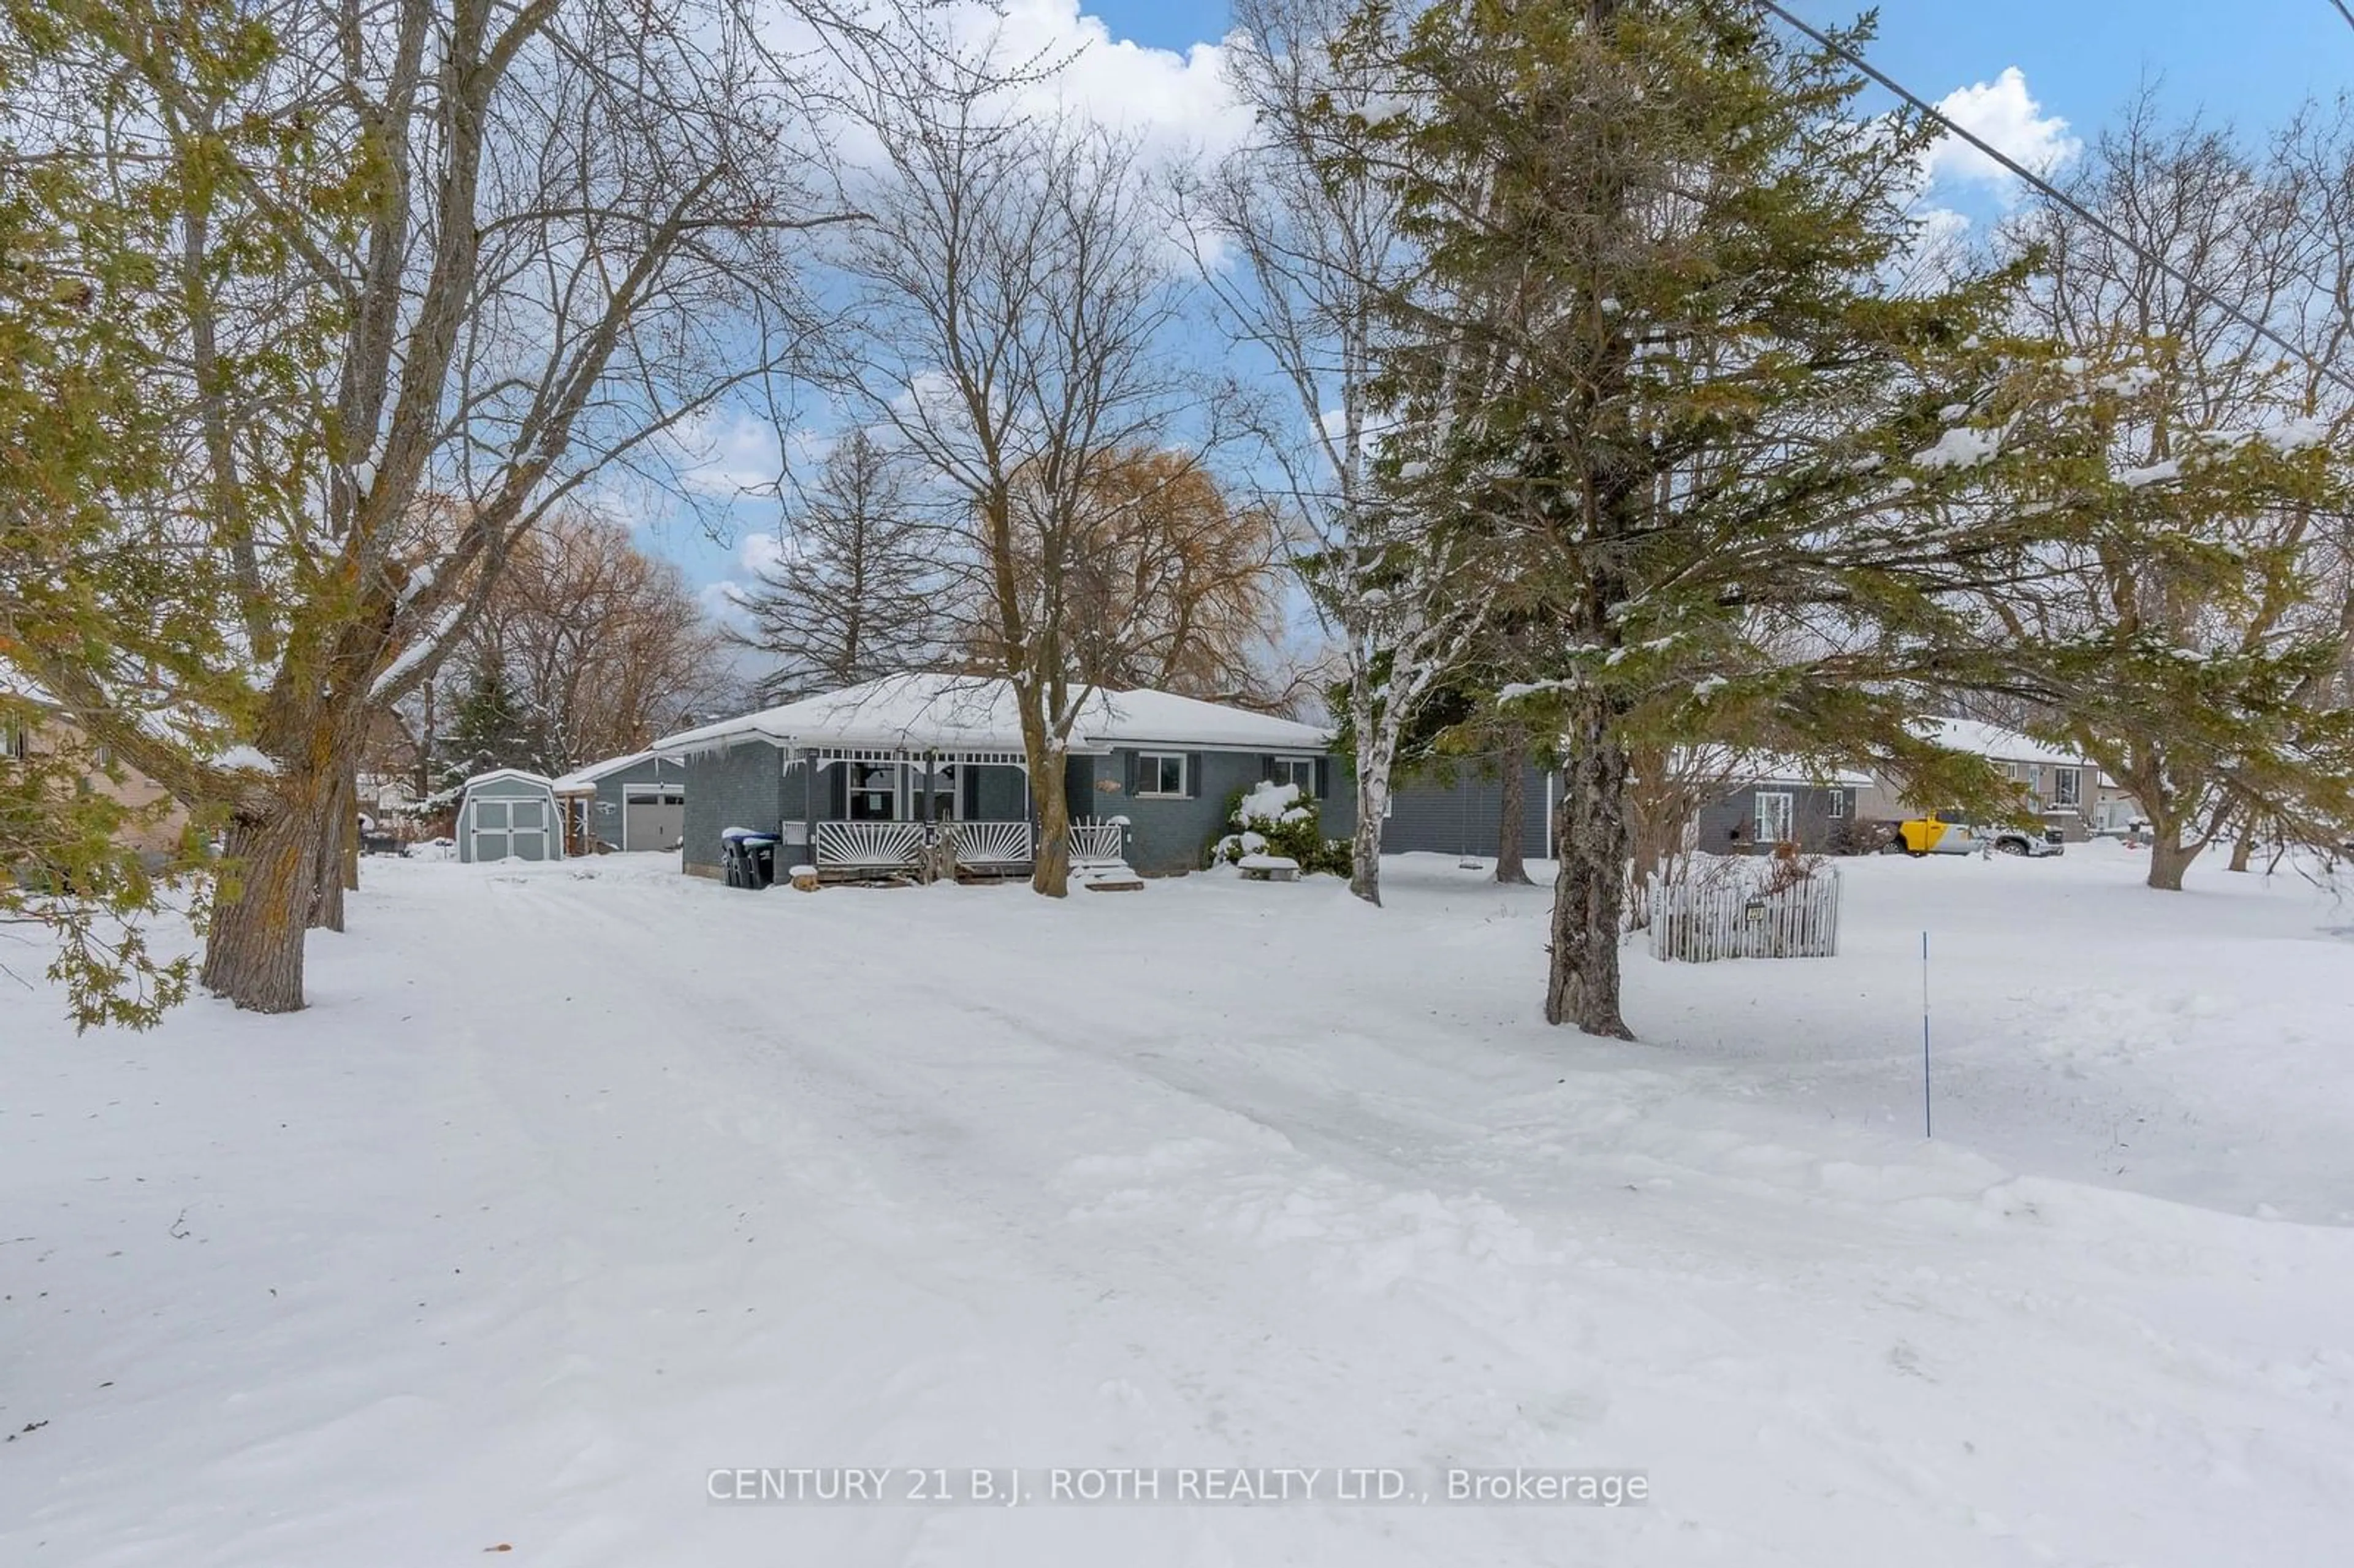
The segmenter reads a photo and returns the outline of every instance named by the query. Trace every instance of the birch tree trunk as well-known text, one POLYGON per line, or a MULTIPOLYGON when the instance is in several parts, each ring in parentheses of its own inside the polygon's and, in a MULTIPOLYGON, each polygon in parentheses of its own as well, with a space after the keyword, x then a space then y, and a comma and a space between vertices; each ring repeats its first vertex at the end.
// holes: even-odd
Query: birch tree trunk
POLYGON ((1360 740, 1356 788, 1356 819, 1352 838, 1352 868, 1349 891, 1357 897, 1378 906, 1381 903, 1380 862, 1384 821, 1390 800, 1390 760, 1379 747, 1369 747, 1360 740))
POLYGON ((1351 682, 1352 727, 1355 746, 1357 813, 1352 838, 1351 894, 1376 906, 1381 906, 1380 863, 1383 824, 1389 802, 1391 772, 1394 752, 1394 736, 1386 733, 1375 714, 1369 678, 1360 672, 1351 682))

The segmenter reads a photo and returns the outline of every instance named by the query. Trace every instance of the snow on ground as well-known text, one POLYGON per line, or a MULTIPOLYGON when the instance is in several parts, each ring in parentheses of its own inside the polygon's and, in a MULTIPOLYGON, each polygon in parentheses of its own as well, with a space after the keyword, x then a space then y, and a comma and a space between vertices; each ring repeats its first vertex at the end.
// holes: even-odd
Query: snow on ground
POLYGON ((1629 1013, 1646 1042, 1606 1045, 1536 1023, 1545 897, 1417 856, 1393 863, 1389 909, 1359 907, 1333 885, 1200 877, 1051 905, 1018 888, 746 893, 682 877, 654 856, 543 867, 370 863, 349 936, 314 939, 312 1010, 272 1020, 196 1003, 151 1036, 70 1035, 50 997, 16 998, 0 1023, 0 1563, 98 1568, 464 1563, 706 1564, 2198 1564, 2331 1562, 2354 1531, 2354 916, 2303 885, 2199 869, 2186 895, 2147 894, 2126 851, 2094 844, 2056 861, 1847 862, 1846 954, 1836 960, 1667 967, 1629 951, 1629 1013), (1649 1475, 1647 1507, 735 1508, 705 1500, 712 1467, 1228 1465, 1630 1467, 1649 1475), (1919 931, 1931 929, 1940 1137, 1919 1138, 1919 931))

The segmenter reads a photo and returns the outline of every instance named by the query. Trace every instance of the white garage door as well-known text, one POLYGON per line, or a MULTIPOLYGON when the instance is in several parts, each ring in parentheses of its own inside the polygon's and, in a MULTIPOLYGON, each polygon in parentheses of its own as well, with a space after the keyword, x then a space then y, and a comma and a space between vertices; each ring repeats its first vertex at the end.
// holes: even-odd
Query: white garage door
POLYGON ((682 844, 684 829, 684 793, 676 787, 632 787, 625 795, 622 848, 629 851, 674 851, 682 844))

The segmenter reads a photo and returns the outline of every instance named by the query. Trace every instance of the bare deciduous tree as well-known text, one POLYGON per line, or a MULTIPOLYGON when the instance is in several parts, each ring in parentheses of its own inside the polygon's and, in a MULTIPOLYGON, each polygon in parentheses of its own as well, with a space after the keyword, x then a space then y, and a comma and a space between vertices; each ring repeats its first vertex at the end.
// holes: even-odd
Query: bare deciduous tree
POLYGON ((638 551, 623 525, 575 511, 555 517, 518 542, 450 667, 462 673, 496 669, 540 738, 540 755, 511 761, 560 773, 593 761, 635 751, 732 695, 735 683, 722 655, 722 641, 673 565, 638 551))
POLYGON ((1069 812, 1062 786, 1074 723, 1100 680, 1085 662, 1091 629, 1080 624, 1108 466, 1121 453, 1167 448, 1189 408, 1189 385, 1171 349, 1184 295, 1134 145, 1092 126, 1002 116, 1000 89, 982 73, 949 62, 937 79, 917 81, 875 111, 891 178, 871 204, 875 217, 846 247, 845 264, 861 287, 842 386, 929 476, 937 517, 958 533, 975 590, 955 596, 976 620, 953 631, 965 646, 984 647, 1015 696, 1040 831, 1032 886, 1053 897, 1067 891, 1069 812))
MULTIPOLYGON (((1152 688, 1262 708, 1274 705, 1264 671, 1280 629, 1276 577, 1277 536, 1270 511, 1232 504, 1215 477, 1190 452, 1138 450, 1110 452, 1086 484, 1087 505, 1065 542, 1068 645, 1073 668, 1091 685, 1113 689, 1152 688)), ((1041 572, 1050 541, 1024 531, 1017 539, 1024 573, 1041 572)), ((970 618, 980 633, 979 655, 990 668, 1002 662, 988 616, 970 618)), ((1048 514, 1044 507, 1017 508, 1025 524, 1048 514)))
POLYGON ((1397 111, 1394 87, 1379 72, 1336 57, 1330 46, 1356 7, 1341 0, 1241 0, 1235 20, 1246 41, 1231 52, 1230 81, 1254 113, 1256 134, 1207 179, 1185 184, 1179 195, 1204 278, 1235 337, 1273 362, 1276 389, 1257 423, 1273 474, 1267 502, 1295 519, 1307 537, 1298 560, 1318 614, 1338 648, 1354 752, 1355 812, 1350 888, 1359 898, 1380 903, 1380 840, 1394 768, 1406 736, 1477 635, 1490 601, 1479 553, 1421 509, 1392 503, 1373 460, 1388 413, 1374 387, 1384 329, 1383 303, 1404 285, 1418 261, 1402 230, 1395 186, 1372 175, 1365 130, 1397 111))

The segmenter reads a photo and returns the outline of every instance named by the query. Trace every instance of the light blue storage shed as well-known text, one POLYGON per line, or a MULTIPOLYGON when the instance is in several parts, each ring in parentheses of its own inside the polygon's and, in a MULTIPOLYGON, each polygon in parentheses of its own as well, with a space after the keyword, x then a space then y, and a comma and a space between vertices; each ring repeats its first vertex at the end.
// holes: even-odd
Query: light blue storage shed
POLYGON ((460 860, 491 862, 513 858, 533 861, 560 860, 565 853, 554 782, 549 778, 518 769, 502 768, 473 776, 464 782, 457 812, 455 834, 460 860))

